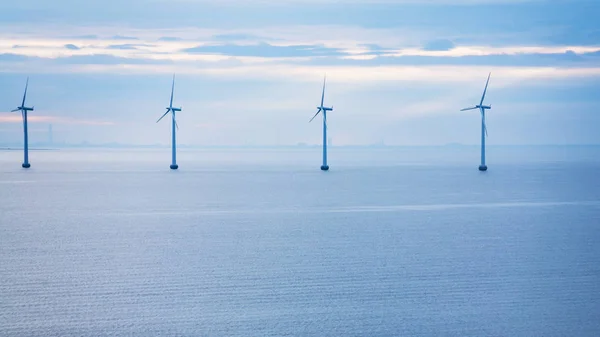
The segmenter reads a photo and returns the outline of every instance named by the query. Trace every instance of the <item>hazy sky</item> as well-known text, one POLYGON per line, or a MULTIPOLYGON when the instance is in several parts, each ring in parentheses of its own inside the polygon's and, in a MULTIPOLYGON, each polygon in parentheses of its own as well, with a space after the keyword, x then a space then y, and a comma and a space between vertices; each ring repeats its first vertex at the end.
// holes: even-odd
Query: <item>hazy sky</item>
POLYGON ((170 126, 168 120, 155 123, 168 105, 172 73, 176 73, 175 105, 184 107, 178 117, 180 142, 195 145, 273 144, 320 143, 320 119, 308 124, 319 102, 323 75, 327 72, 328 86, 325 103, 335 109, 329 116, 329 130, 334 144, 430 145, 452 143, 479 144, 480 118, 478 111, 459 112, 461 108, 478 103, 488 72, 493 72, 486 102, 494 107, 488 114, 489 144, 600 144, 600 2, 596 0, 256 0, 54 0, 0 1, 0 142, 20 142, 22 136, 20 115, 7 113, 19 104, 27 75, 31 77, 28 104, 36 107, 31 116, 32 142, 46 140, 48 124, 53 124, 55 141, 79 142, 170 143, 170 126))

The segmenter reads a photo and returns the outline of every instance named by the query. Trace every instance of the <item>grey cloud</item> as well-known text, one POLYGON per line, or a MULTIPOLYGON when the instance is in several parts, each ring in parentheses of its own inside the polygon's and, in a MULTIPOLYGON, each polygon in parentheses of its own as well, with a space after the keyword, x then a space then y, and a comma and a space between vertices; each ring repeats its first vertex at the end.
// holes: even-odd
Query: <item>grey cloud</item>
POLYGON ((541 43, 565 45, 574 44, 597 44, 599 33, 596 15, 600 10, 600 2, 591 0, 553 1, 471 1, 457 5, 448 0, 438 4, 427 1, 427 5, 414 1, 407 3, 388 1, 378 3, 327 1, 317 6, 308 6, 299 2, 284 1, 285 5, 275 5, 266 0, 252 5, 241 1, 234 6, 227 5, 228 1, 177 1, 173 2, 133 0, 113 5, 117 1, 85 1, 65 0, 57 2, 38 0, 0 2, 0 22, 20 22, 22 17, 28 17, 33 25, 43 22, 64 22, 73 25, 126 26, 148 28, 199 27, 215 29, 220 28, 242 30, 248 28, 260 28, 296 25, 321 25, 325 23, 333 25, 375 28, 400 27, 405 30, 436 36, 441 32, 450 35, 457 44, 460 38, 469 38, 493 44, 507 44, 506 39, 521 44, 537 44, 541 43), (224 18, 238 18, 235 20, 224 20, 224 18), (476 18, 484 18, 484 24, 476 18))
POLYGON ((212 53, 235 56, 275 57, 298 57, 331 56, 336 56, 347 55, 340 50, 335 48, 328 48, 323 46, 315 45, 276 46, 264 43, 253 45, 245 45, 229 44, 206 46, 200 46, 183 50, 184 52, 193 53, 202 53, 207 54, 212 53))
POLYGON ((25 61, 31 58, 23 55, 22 55, 7 53, 3 53, 5 54, 0 54, 0 61, 5 62, 16 62, 25 61))
POLYGON ((135 50, 137 49, 135 45, 129 44, 124 44, 120 45, 110 45, 106 47, 106 49, 110 49, 127 50, 135 50))
POLYGON ((221 41, 238 41, 245 40, 260 39, 260 37, 256 36, 257 35, 238 33, 233 33, 229 34, 218 34, 213 36, 213 39, 221 41))
POLYGON ((74 64, 165 64, 172 63, 169 61, 154 60, 142 59, 126 58, 109 55, 101 54, 91 55, 73 56, 65 58, 57 59, 57 62, 61 63, 74 64))
POLYGON ((133 37, 120 35, 116 35, 112 37, 112 39, 117 40, 140 40, 136 37, 133 37))
MULTIPOLYGON (((35 62, 36 65, 46 66, 57 65, 117 65, 124 64, 147 65, 167 65, 175 63, 171 60, 163 60, 139 58, 135 58, 121 57, 108 54, 80 55, 76 55, 54 58, 49 58, 33 56, 28 56, 10 53, 0 54, 0 62, 11 64, 9 63, 35 62)), ((228 67, 243 66, 244 63, 232 57, 214 62, 206 63, 198 62, 194 63, 193 67, 215 67, 213 66, 228 67)))
POLYGON ((96 54, 94 55, 79 55, 67 57, 58 58, 54 59, 43 59, 50 63, 59 64, 75 64, 79 65, 86 64, 106 65, 129 64, 169 64, 173 62, 166 60, 158 60, 140 59, 119 57, 111 55, 103 54, 96 54))
MULTIPOLYGON (((378 56, 373 59, 362 60, 341 58, 337 51, 327 51, 323 54, 315 55, 302 49, 299 54, 296 49, 289 50, 285 49, 283 51, 277 50, 268 54, 262 52, 252 53, 246 51, 233 54, 224 54, 232 56, 216 63, 211 63, 212 66, 234 67, 244 65, 234 56, 247 55, 262 57, 291 56, 307 56, 309 60, 293 61, 286 62, 322 66, 360 66, 369 67, 385 65, 396 65, 425 66, 440 65, 463 66, 491 66, 534 67, 597 67, 600 63, 600 51, 596 52, 578 54, 572 51, 568 51, 564 53, 546 54, 518 54, 514 55, 502 54, 479 56, 448 57, 442 56, 378 56)), ((53 58, 32 57, 10 53, 0 54, 0 61, 5 63, 34 61, 38 64, 46 65, 59 64, 95 64, 106 65, 129 64, 173 64, 173 61, 136 58, 127 58, 106 54, 84 55, 76 55, 67 57, 53 58)), ((197 67, 206 66, 201 62, 197 62, 192 66, 197 67)))
POLYGON ((381 55, 387 53, 393 52, 393 50, 386 48, 380 46, 376 44, 360 44, 357 46, 361 47, 368 48, 369 52, 365 54, 370 55, 381 55))
POLYGON ((588 53, 583 56, 598 58, 600 59, 600 51, 595 51, 597 52, 588 53))
POLYGON ((73 44, 68 44, 64 45, 65 48, 71 50, 77 50, 81 49, 77 46, 73 44))
POLYGON ((181 38, 177 37, 172 37, 164 36, 166 37, 161 37, 157 40, 161 41, 170 42, 183 40, 181 38))
POLYGON ((309 64, 318 65, 342 65, 365 66, 394 65, 410 65, 419 66, 444 65, 467 66, 512 66, 535 67, 577 67, 598 66, 600 59, 600 52, 577 54, 571 51, 565 53, 545 54, 518 54, 514 55, 502 54, 479 56, 466 56, 456 57, 434 56, 380 56, 374 59, 364 60, 341 59, 334 57, 329 57, 311 60, 309 64))
POLYGON ((98 36, 96 35, 78 35, 80 36, 75 36, 71 38, 77 39, 90 40, 94 40, 98 39, 98 36))
POLYGON ((431 51, 447 51, 455 48, 455 44, 451 41, 446 39, 440 39, 438 40, 434 40, 427 43, 423 47, 424 50, 431 51))

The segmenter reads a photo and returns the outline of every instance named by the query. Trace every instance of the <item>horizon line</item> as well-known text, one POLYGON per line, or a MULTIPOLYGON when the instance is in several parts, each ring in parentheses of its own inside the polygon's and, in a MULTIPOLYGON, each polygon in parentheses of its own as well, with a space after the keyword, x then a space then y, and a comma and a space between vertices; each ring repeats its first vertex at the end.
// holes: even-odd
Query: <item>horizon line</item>
MULTIPOLYGON (((111 143, 84 143, 62 144, 32 143, 29 150, 54 150, 74 148, 110 148, 117 149, 150 148, 154 149, 169 148, 169 144, 133 144, 111 143)), ((319 148, 323 145, 317 144, 261 145, 246 145, 242 144, 230 145, 199 145, 179 144, 177 148, 192 149, 226 149, 247 148, 251 149, 270 148, 304 149, 319 148)), ((399 148, 450 148, 479 147, 479 144, 467 144, 452 143, 448 144, 424 145, 397 145, 375 144, 359 144, 337 145, 330 145, 327 147, 334 148, 386 148, 390 149, 399 148)), ((600 144, 583 144, 501 144, 489 145, 487 146, 493 148, 508 147, 600 147, 600 144)), ((22 145, 12 144, 0 144, 0 150, 22 150, 22 145)))

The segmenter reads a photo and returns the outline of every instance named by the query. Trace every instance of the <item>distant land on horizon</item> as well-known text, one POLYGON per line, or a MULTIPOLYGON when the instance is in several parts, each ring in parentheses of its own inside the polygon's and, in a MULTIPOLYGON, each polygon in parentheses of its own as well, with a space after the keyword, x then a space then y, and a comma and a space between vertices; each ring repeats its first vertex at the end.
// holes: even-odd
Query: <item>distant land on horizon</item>
MULTIPOLYGON (((120 149, 155 149, 170 148, 170 144, 136 144, 104 143, 54 144, 53 145, 41 143, 39 144, 30 144, 30 150, 41 151, 81 148, 97 148, 120 149)), ((179 144, 178 148, 197 149, 296 149, 306 149, 319 148, 323 145, 317 144, 313 144, 299 143, 295 145, 244 145, 240 144, 236 145, 199 145, 179 144)), ((453 143, 434 145, 387 145, 378 143, 376 144, 368 144, 362 145, 358 144, 350 145, 331 145, 330 148, 354 148, 373 149, 418 148, 464 148, 479 147, 479 144, 469 144, 453 143)), ((568 147, 572 148, 589 147, 600 147, 600 144, 501 144, 497 145, 487 145, 491 148, 512 148, 535 147, 552 147, 561 148, 568 147)), ((0 151, 17 151, 22 150, 22 145, 14 144, 0 144, 0 151)))

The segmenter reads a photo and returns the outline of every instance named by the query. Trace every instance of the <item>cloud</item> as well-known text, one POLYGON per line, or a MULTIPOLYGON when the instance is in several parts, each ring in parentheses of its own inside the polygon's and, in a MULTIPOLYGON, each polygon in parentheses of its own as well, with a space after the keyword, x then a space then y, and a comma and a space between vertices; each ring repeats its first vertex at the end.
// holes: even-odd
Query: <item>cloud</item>
MULTIPOLYGON (((478 142, 478 115, 453 113, 479 98, 488 72, 493 72, 489 98, 495 110, 490 116, 490 142, 512 140, 514 125, 519 124, 523 106, 535 119, 557 120, 545 140, 553 141, 571 127, 575 139, 585 140, 585 132, 599 121, 597 93, 600 81, 600 26, 596 18, 600 2, 589 0, 494 0, 347 0, 220 0, 89 0, 30 0, 0 2, 0 88, 0 100, 10 102, 22 95, 24 76, 32 75, 31 101, 43 105, 30 116, 61 116, 53 123, 106 123, 118 121, 115 127, 61 127, 75 140, 132 141, 171 141, 167 124, 157 125, 148 113, 168 103, 171 73, 177 73, 176 104, 186 107, 180 121, 182 142, 211 143, 276 142, 320 142, 320 129, 307 124, 313 104, 319 99, 323 73, 328 75, 327 101, 337 107, 331 122, 334 143, 365 142, 382 139, 390 143, 440 143, 458 141, 478 142), (191 126, 208 122, 198 134, 191 126), (114 107, 133 107, 126 114, 114 107), (231 130, 224 136, 217 126, 231 130), (79 109, 64 109, 66 102, 79 109), (208 110, 228 113, 207 115, 208 110), (586 101, 586 109, 580 109, 580 101, 586 101), (82 49, 69 49, 66 44, 82 49)), ((527 129, 513 135, 519 142, 536 141, 545 131, 527 129)), ((17 113, 5 127, 20 131, 20 117, 17 113)), ((600 142, 597 131, 587 138, 600 142)), ((14 132, 15 140, 23 133, 14 132)))
POLYGON ((141 45, 131 44, 122 44, 120 45, 110 45, 105 48, 107 49, 111 49, 128 50, 137 50, 137 47, 141 45))
POLYGON ((567 52, 571 52, 579 54, 583 54, 593 52, 600 50, 600 46, 577 46, 573 45, 561 46, 539 46, 517 45, 510 45, 498 47, 493 47, 481 45, 465 45, 457 46, 448 50, 441 50, 405 49, 401 49, 386 55, 393 56, 430 56, 449 57, 472 56, 491 56, 498 55, 517 56, 526 54, 529 55, 543 55, 562 54, 567 52))
MULTIPOLYGON (((35 61, 37 65, 70 64, 79 65, 120 64, 128 65, 143 64, 156 64, 175 65, 179 68, 240 67, 256 64, 303 64, 320 67, 333 66, 371 67, 384 66, 427 66, 442 65, 465 66, 553 67, 593 67, 597 65, 600 47, 571 45, 561 46, 536 46, 518 45, 500 46, 464 45, 451 47, 449 40, 429 40, 425 47, 393 48, 391 41, 382 40, 388 43, 363 43, 375 34, 360 29, 353 36, 356 40, 340 40, 337 32, 329 39, 310 44, 304 42, 313 36, 304 37, 300 31, 290 30, 287 38, 275 43, 257 42, 217 43, 209 40, 218 34, 203 32, 206 40, 200 42, 190 41, 157 41, 155 35, 148 32, 143 38, 138 38, 139 43, 116 44, 111 39, 100 39, 79 51, 81 44, 61 38, 48 39, 31 36, 0 41, 0 60, 7 64, 13 62, 35 61), (15 42, 22 43, 21 48, 14 49, 15 42)), ((249 33, 244 37, 259 36, 249 33)), ((280 39, 285 33, 274 38, 280 39)))
POLYGON ((447 51, 452 49, 455 48, 455 44, 452 41, 444 39, 439 39, 441 40, 434 40, 427 43, 423 48, 423 50, 430 51, 447 51))
POLYGON ((178 37, 174 37, 165 36, 158 38, 158 41, 173 42, 182 40, 182 39, 178 37))
POLYGON ((319 45, 301 45, 279 46, 273 45, 266 43, 258 43, 260 44, 248 45, 229 44, 217 45, 202 45, 197 47, 184 49, 183 51, 189 53, 201 53, 210 54, 214 53, 223 55, 238 56, 265 57, 300 57, 323 56, 334 56, 345 55, 341 50, 334 48, 329 48, 319 45))
MULTIPOLYGON (((409 55, 388 56, 384 55, 376 55, 372 57, 362 57, 363 55, 350 56, 342 59, 329 57, 311 60, 305 63, 324 66, 350 65, 357 66, 403 65, 426 66, 444 65, 465 66, 498 66, 521 67, 583 67, 598 66, 600 63, 600 52, 578 54, 571 51, 567 51, 563 53, 539 54, 518 54, 514 55, 502 54, 458 56, 431 56, 409 55)), ((368 52, 366 56, 371 55, 368 52)))
POLYGON ((357 46, 360 48, 365 48, 367 51, 362 54, 375 55, 380 55, 392 53, 394 52, 394 50, 389 48, 385 48, 379 45, 375 44, 358 44, 357 46))
POLYGON ((238 33, 227 33, 223 34, 217 34, 213 36, 213 39, 221 41, 235 41, 252 40, 261 39, 261 38, 257 36, 252 34, 238 33))
POLYGON ((99 38, 98 36, 93 34, 88 34, 90 35, 81 35, 72 37, 75 39, 82 40, 95 40, 99 38))
MULTIPOLYGON (((47 74, 79 73, 100 74, 158 75, 169 76, 174 73, 191 78, 202 78, 223 81, 240 81, 251 83, 258 81, 267 82, 289 82, 298 83, 319 81, 326 72, 328 77, 328 83, 337 83, 367 86, 389 82, 407 82, 415 84, 456 83, 467 83, 473 81, 479 81, 489 72, 493 72, 496 85, 521 83, 527 81, 535 81, 541 83, 569 79, 600 78, 600 67, 563 68, 545 67, 449 66, 417 66, 383 65, 374 67, 354 66, 326 66, 283 64, 273 64, 234 66, 193 66, 180 64, 124 63, 117 62, 109 63, 98 63, 92 64, 83 63, 79 64, 66 63, 52 66, 43 65, 35 69, 38 73, 47 74)), ((18 72, 32 71, 31 67, 19 68, 14 66, 11 71, 18 72)))
MULTIPOLYGON (((591 69, 589 76, 597 76, 596 70, 600 64, 600 50, 592 48, 567 47, 550 49, 521 47, 497 49, 467 48, 462 47, 447 51, 426 51, 418 50, 390 51, 377 45, 363 45, 360 53, 351 54, 343 49, 311 45, 274 46, 269 44, 249 45, 228 44, 224 45, 194 47, 191 52, 176 52, 166 53, 151 46, 139 51, 131 45, 121 45, 114 50, 107 49, 96 54, 54 56, 55 52, 51 50, 45 52, 48 56, 30 56, 12 53, 0 54, 0 60, 5 68, 4 72, 35 71, 46 73, 66 72, 149 73, 180 73, 213 76, 211 75, 259 79, 257 68, 267 74, 276 68, 284 77, 303 69, 297 76, 301 77, 307 74, 330 72, 345 69, 375 81, 379 78, 385 82, 393 73, 392 80, 405 80, 404 76, 396 72, 407 69, 415 76, 429 75, 429 69, 437 68, 472 69, 510 69, 515 74, 520 68, 524 74, 537 69, 545 73, 554 68, 563 76, 582 76, 581 71, 591 69), (556 50, 565 50, 557 53, 518 53, 519 49, 549 52, 556 50), (414 71, 414 67, 420 67, 420 74, 414 71), (590 52, 576 53, 582 50, 596 50, 590 52), (385 68, 390 74, 380 73, 385 68)), ((360 81, 360 77, 344 76, 349 81, 360 81)), ((429 82, 440 80, 426 77, 429 82)), ((27 49, 27 53, 35 54, 33 50, 27 49)), ((460 70, 454 76, 461 77, 460 70)))
POLYGON ((111 38, 114 40, 139 40, 139 38, 130 36, 116 35, 111 38))
POLYGON ((51 64, 76 65, 83 65, 87 64, 92 65, 117 65, 124 64, 122 65, 135 64, 166 64, 171 63, 170 61, 146 59, 120 57, 107 54, 97 54, 93 55, 78 55, 53 59, 47 59, 47 62, 51 64))
POLYGON ((20 62, 29 60, 30 58, 26 56, 22 55, 15 54, 9 53, 3 53, 5 54, 0 54, 0 62, 20 62))

